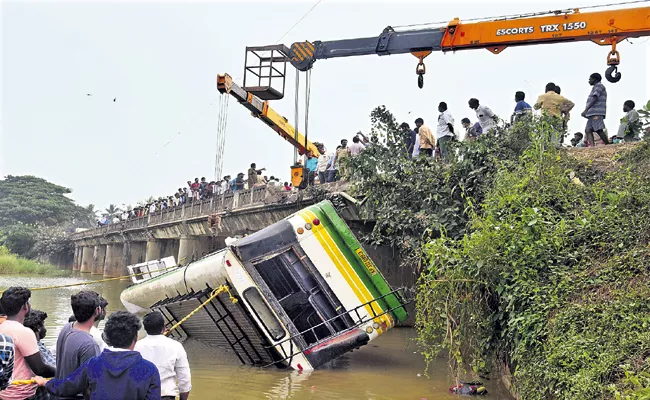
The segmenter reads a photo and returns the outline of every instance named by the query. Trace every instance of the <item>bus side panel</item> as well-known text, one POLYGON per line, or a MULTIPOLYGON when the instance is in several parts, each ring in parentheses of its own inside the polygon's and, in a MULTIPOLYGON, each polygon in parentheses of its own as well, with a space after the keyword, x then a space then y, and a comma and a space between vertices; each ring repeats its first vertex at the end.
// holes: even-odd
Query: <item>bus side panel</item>
MULTIPOLYGON (((327 218, 332 224, 346 245, 351 251, 358 263, 364 266, 364 268, 360 268, 365 276, 369 278, 381 296, 391 292, 392 290, 380 271, 364 250, 356 237, 342 218, 337 213, 330 202, 322 202, 314 206, 310 207, 310 209, 318 208, 327 218)), ((403 303, 394 295, 390 295, 383 298, 389 307, 386 309, 395 308, 392 313, 399 321, 403 321, 407 319, 408 315, 405 309, 399 306, 403 303)))
MULTIPOLYGON (((299 244, 305 253, 312 261, 314 266, 325 280, 332 290, 334 294, 346 310, 351 310, 370 300, 365 297, 360 288, 358 288, 350 274, 354 274, 354 270, 347 271, 345 267, 337 264, 328 253, 317 237, 314 235, 313 230, 305 233, 300 239, 299 244), (329 262, 320 262, 317 260, 329 260, 329 262)), ((359 310, 359 316, 363 318, 372 317, 372 313, 369 306, 359 310)), ((358 316, 354 312, 351 316, 355 321, 358 316)), ((368 323, 371 327, 372 322, 368 323)))
MULTIPOLYGON (((372 308, 377 315, 382 314, 389 308, 383 299, 374 300, 381 296, 376 288, 372 283, 369 277, 363 272, 363 268, 359 263, 348 246, 346 246, 341 237, 326 216, 316 207, 311 207, 301 212, 307 222, 317 218, 321 221, 320 225, 311 228, 314 232, 323 236, 326 242, 330 241, 342 258, 344 263, 349 266, 351 272, 363 287, 361 291, 367 293, 367 297, 364 302, 373 301, 369 308, 372 308)), ((375 318, 379 323, 385 322, 388 328, 394 326, 394 317, 389 313, 375 318)), ((385 332, 385 328, 380 330, 385 332)))

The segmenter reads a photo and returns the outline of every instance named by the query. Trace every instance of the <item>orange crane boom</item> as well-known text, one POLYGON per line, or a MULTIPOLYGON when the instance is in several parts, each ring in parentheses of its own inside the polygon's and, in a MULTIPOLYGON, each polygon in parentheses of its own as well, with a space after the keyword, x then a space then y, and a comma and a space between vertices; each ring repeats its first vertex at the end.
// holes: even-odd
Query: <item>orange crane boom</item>
POLYGON ((383 55, 411 53, 420 60, 415 72, 419 77, 419 86, 422 87, 425 70, 423 59, 434 51, 452 51, 485 48, 496 55, 509 46, 548 44, 576 41, 592 41, 597 44, 611 46, 606 62, 609 67, 604 75, 611 82, 616 82, 622 78, 616 67, 620 64, 620 55, 616 46, 624 39, 650 35, 650 7, 636 7, 584 12, 577 8, 484 21, 463 23, 458 17, 442 27, 398 31, 390 27, 385 28, 381 36, 330 41, 298 42, 292 44, 288 56, 289 60, 298 70, 305 71, 311 68, 316 60, 339 57, 347 57, 374 54, 383 55))

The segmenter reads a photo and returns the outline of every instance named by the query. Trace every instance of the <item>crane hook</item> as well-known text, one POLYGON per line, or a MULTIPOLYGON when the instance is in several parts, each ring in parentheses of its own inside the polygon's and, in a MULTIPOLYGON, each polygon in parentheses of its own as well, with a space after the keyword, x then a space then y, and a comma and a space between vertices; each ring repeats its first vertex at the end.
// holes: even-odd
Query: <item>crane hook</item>
POLYGON ((424 74, 426 73, 426 69, 425 64, 421 61, 419 62, 416 68, 416 73, 418 76, 418 86, 421 90, 422 89, 424 84, 424 74))
POLYGON ((617 68, 620 63, 620 53, 616 49, 617 42, 617 38, 613 37, 611 41, 612 47, 611 51, 608 53, 607 60, 608 67, 605 73, 606 78, 609 82, 614 83, 618 82, 621 78, 621 74, 617 68))
POLYGON ((617 66, 615 65, 610 65, 612 66, 608 67, 605 73, 605 77, 609 82, 614 83, 619 82, 621 78, 621 73, 617 71, 617 66))

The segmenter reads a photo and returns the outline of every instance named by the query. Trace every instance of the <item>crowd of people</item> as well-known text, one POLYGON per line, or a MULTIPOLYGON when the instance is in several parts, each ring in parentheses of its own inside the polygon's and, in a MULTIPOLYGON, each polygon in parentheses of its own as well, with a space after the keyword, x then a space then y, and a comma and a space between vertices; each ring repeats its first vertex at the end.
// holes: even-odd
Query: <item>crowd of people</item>
POLYGON ((112 217, 105 213, 98 221, 98 227, 113 223, 117 223, 149 215, 154 215, 160 212, 201 201, 206 201, 226 193, 240 191, 262 186, 272 186, 278 191, 290 192, 295 189, 290 182, 280 183, 279 179, 274 176, 263 176, 264 168, 258 169, 255 163, 252 163, 247 176, 239 172, 234 179, 228 174, 218 181, 207 181, 205 177, 197 178, 192 181, 187 181, 187 187, 180 187, 173 195, 149 201, 143 205, 130 208, 112 217))
MULTIPOLYGON (((607 114, 607 91, 602 81, 602 75, 593 72, 588 81, 592 88, 587 98, 586 105, 580 115, 586 119, 584 134, 578 131, 570 141, 571 145, 577 147, 592 147, 603 144, 611 144, 623 142, 632 142, 640 140, 643 128, 633 100, 626 100, 623 105, 624 116, 621 118, 618 131, 615 135, 608 137, 604 121, 607 114)), ((445 102, 441 102, 438 107, 438 116, 435 136, 422 118, 415 119, 415 129, 411 130, 409 123, 402 123, 401 127, 405 133, 406 151, 410 157, 424 156, 431 157, 438 157, 444 160, 448 157, 449 142, 459 138, 454 126, 454 120, 445 102)), ((575 104, 561 94, 561 88, 554 83, 548 83, 543 94, 539 96, 533 106, 526 102, 525 92, 517 91, 514 96, 515 106, 509 123, 512 124, 533 114, 533 110, 541 110, 542 114, 550 117, 556 135, 554 139, 560 146, 567 133, 567 125, 575 104)), ((476 122, 472 122, 467 116, 460 121, 465 131, 465 140, 474 140, 482 134, 496 127, 500 119, 489 107, 482 105, 478 99, 473 98, 468 101, 468 106, 476 113, 476 122)))
MULTIPOLYGON (((280 183, 277 177, 262 176, 266 168, 258 168, 254 162, 245 174, 240 172, 234 178, 228 174, 218 181, 207 181, 205 177, 187 182, 187 187, 180 188, 171 196, 163 197, 127 211, 111 219, 106 215, 98 222, 100 226, 157 213, 172 208, 197 201, 203 201, 230 191, 234 192, 267 185, 275 192, 285 192, 297 189, 289 182, 280 183)), ((607 91, 600 74, 592 73, 588 80, 591 90, 581 115, 587 120, 584 132, 575 132, 569 143, 575 147, 588 147, 640 140, 643 127, 633 100, 626 100, 623 105, 624 116, 622 116, 617 134, 608 137, 604 121, 607 114, 607 91)), ((448 160, 450 143, 461 138, 455 126, 455 120, 445 102, 439 102, 435 134, 422 118, 416 118, 413 129, 406 121, 399 126, 404 135, 406 152, 409 157, 433 157, 444 160, 448 160)), ((333 152, 328 151, 323 143, 314 143, 320 154, 307 153, 304 167, 308 171, 305 183, 311 185, 333 182, 347 176, 346 159, 357 156, 365 149, 378 141, 377 137, 369 138, 359 131, 351 140, 343 139, 333 152)), ((533 114, 533 110, 538 110, 551 119, 556 135, 555 140, 558 145, 562 144, 567 134, 567 125, 576 104, 563 96, 559 86, 552 82, 547 84, 544 91, 532 106, 526 100, 526 93, 518 90, 514 95, 514 110, 507 123, 512 124, 533 114)), ((467 105, 475 114, 475 123, 468 117, 462 118, 461 123, 464 130, 464 140, 474 140, 484 133, 496 128, 501 119, 488 107, 475 98, 470 98, 467 105)))
MULTIPOLYGON (((618 131, 614 136, 608 137, 604 122, 607 114, 607 93, 600 74, 592 73, 588 80, 591 90, 581 115, 586 119, 584 134, 578 131, 570 141, 571 145, 577 147, 592 147, 604 144, 639 141, 642 133, 642 125, 633 100, 626 100, 623 107, 624 115, 621 119, 618 131)), ((425 124, 424 118, 416 118, 414 128, 404 121, 400 126, 405 138, 405 149, 408 157, 433 157, 444 160, 448 159, 449 155, 450 142, 461 139, 455 125, 455 120, 444 101, 438 104, 438 115, 435 132, 425 124)), ((517 91, 514 95, 515 106, 507 124, 511 125, 532 115, 535 109, 549 117, 556 135, 554 139, 558 145, 562 145, 567 134, 567 124, 575 105, 572 101, 561 95, 561 87, 553 83, 548 83, 543 92, 532 106, 526 100, 526 94, 522 91, 517 91)), ((352 144, 348 144, 348 139, 342 139, 334 152, 328 152, 322 143, 315 143, 321 156, 317 157, 308 152, 306 166, 309 171, 309 184, 332 182, 347 174, 345 160, 358 155, 366 148, 378 140, 375 136, 370 140, 359 131, 352 139, 352 144)), ((467 105, 475 114, 475 123, 468 117, 462 118, 461 123, 464 130, 464 140, 475 140, 481 135, 497 127, 501 119, 488 107, 475 98, 470 98, 467 105)))
POLYGON ((46 335, 45 322, 47 314, 30 306, 31 291, 26 287, 10 287, 2 293, 0 300, 0 400, 79 399, 107 399, 170 400, 174 399, 187 400, 191 389, 191 375, 187 356, 182 344, 165 336, 165 321, 161 313, 154 311, 145 315, 141 322, 136 315, 122 311, 115 312, 108 317, 102 334, 98 328, 99 322, 106 318, 108 302, 95 291, 82 291, 71 296, 72 316, 59 333, 54 356, 42 340, 46 335), (138 340, 138 332, 143 325, 147 334, 145 338, 138 340))

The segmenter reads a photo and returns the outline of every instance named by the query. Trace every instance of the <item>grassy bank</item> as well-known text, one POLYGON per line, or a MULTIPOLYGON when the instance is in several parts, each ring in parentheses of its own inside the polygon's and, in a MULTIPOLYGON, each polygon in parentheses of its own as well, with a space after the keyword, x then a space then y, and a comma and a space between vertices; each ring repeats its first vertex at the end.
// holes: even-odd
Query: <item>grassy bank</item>
POLYGON ((608 146, 603 156, 595 149, 578 152, 559 150, 540 138, 547 134, 545 127, 537 125, 531 145, 516 162, 501 165, 480 207, 470 218, 467 233, 461 237, 446 236, 430 241, 426 247, 429 263, 418 293, 418 323, 421 343, 430 359, 444 349, 451 355, 452 365, 462 373, 462 366, 471 366, 478 373, 510 371, 514 377, 514 387, 522 399, 639 399, 650 397, 650 271, 650 142, 644 141, 635 146, 608 146))
POLYGON ((43 263, 39 263, 33 260, 21 258, 11 253, 5 248, 0 246, 0 275, 19 274, 55 275, 61 274, 62 272, 58 267, 51 264, 43 263))

